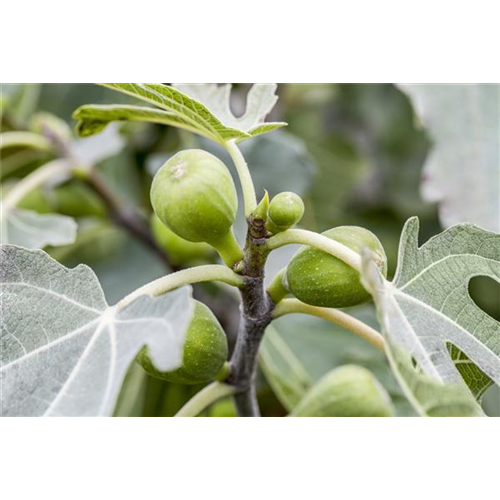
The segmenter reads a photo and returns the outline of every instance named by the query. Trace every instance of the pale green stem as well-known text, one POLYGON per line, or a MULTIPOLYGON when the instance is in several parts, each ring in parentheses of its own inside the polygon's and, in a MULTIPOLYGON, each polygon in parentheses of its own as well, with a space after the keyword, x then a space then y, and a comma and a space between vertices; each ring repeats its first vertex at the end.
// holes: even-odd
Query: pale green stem
POLYGON ((267 292, 271 298, 274 304, 276 304, 289 294, 289 292, 284 285, 283 282, 284 275, 286 271, 286 268, 283 268, 277 273, 270 284, 267 288, 267 292))
POLYGON ((243 284, 243 278, 224 265, 204 265, 182 270, 165 276, 149 283, 141 287, 125 297, 117 304, 117 308, 124 308, 136 299, 141 295, 158 296, 187 284, 211 281, 220 281, 236 287, 241 287, 243 284))
POLYGON ((11 147, 26 147, 43 150, 44 151, 51 151, 53 148, 52 143, 42 135, 30 132, 18 131, 14 131, 10 132, 5 132, 0 135, 0 149, 11 147))
POLYGON ((383 336, 373 328, 359 320, 337 309, 318 307, 306 304, 296 299, 284 299, 277 304, 272 314, 273 318, 277 318, 289 314, 298 313, 312 315, 326 320, 343 327, 359 336, 374 346, 381 351, 385 353, 385 342, 383 336))
POLYGON ((13 153, 6 157, 1 157, 1 150, 0 153, 0 176, 2 179, 9 176, 18 169, 27 165, 33 161, 40 158, 40 151, 33 149, 24 148, 14 153, 13 153))
POLYGON ((231 268, 238 262, 243 259, 243 252, 237 241, 235 237, 232 229, 223 236, 216 241, 211 241, 210 243, 217 251, 226 265, 231 268))
POLYGON ((179 410, 175 417, 195 417, 216 401, 234 394, 235 390, 232 386, 218 382, 214 382, 207 386, 199 392, 179 410))
POLYGON ((235 141, 236 140, 230 140, 225 143, 225 147, 232 159, 235 165, 240 181, 243 193, 245 212, 245 217, 249 217, 257 206, 256 194, 253 182, 249 170, 248 166, 244 158, 235 141))
POLYGON ((302 244, 317 248, 338 258, 361 273, 361 259, 360 255, 351 249, 344 245, 323 235, 311 231, 300 229, 290 229, 271 237, 267 242, 267 246, 271 251, 288 244, 302 244))
POLYGON ((64 158, 47 163, 19 181, 8 193, 2 201, 2 206, 4 211, 7 212, 16 206, 25 196, 35 189, 41 186, 51 179, 56 176, 70 173, 73 167, 72 163, 64 158))

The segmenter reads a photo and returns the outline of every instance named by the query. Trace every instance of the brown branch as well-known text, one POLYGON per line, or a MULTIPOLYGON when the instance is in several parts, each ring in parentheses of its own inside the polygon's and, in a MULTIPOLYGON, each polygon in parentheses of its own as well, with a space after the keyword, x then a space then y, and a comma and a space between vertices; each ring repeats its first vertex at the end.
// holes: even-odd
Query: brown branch
POLYGON ((266 245, 266 231, 262 220, 254 220, 251 216, 248 221, 249 227, 242 271, 245 283, 241 290, 242 307, 240 323, 236 345, 230 363, 230 374, 227 382, 236 388, 235 400, 239 416, 260 416, 256 394, 255 381, 257 370, 258 350, 266 328, 272 320, 271 314, 274 306, 264 288, 264 269, 268 253, 266 245))

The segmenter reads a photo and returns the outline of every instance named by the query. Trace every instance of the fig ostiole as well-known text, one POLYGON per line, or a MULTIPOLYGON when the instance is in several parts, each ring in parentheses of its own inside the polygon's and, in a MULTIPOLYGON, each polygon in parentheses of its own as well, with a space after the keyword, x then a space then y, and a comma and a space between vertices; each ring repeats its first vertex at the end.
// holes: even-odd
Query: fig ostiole
POLYGON ((227 369, 226 361, 228 353, 227 337, 220 324, 210 309, 203 303, 195 301, 194 313, 187 330, 185 343, 183 351, 182 365, 173 371, 163 372, 156 369, 146 347, 142 349, 137 358, 138 362, 149 375, 162 380, 182 384, 195 384, 208 382, 215 379, 222 379, 227 369))
POLYGON ((217 250, 226 264, 231 267, 243 257, 241 248, 235 238, 232 229, 237 214, 237 195, 233 180, 225 164, 210 153, 200 150, 186 150, 176 154, 161 167, 154 178, 151 189, 151 201, 157 217, 178 236, 190 242, 206 242, 217 250))
POLYGON ((156 242, 167 254, 171 263, 175 265, 192 264, 200 262, 211 261, 215 253, 213 247, 206 243, 195 243, 184 239, 179 236, 162 223, 155 214, 151 214, 150 223, 151 229, 156 242))
MULTIPOLYGON (((310 247, 302 247, 291 260, 283 276, 283 284, 286 289, 301 301, 311 305, 323 307, 339 308, 355 306, 368 301, 371 297, 360 282, 360 273, 339 259, 321 250, 310 247)), ((383 274, 387 276, 387 260, 384 249, 378 238, 370 231, 361 227, 353 226, 342 226, 326 231, 323 235, 344 245, 360 254, 365 246, 375 254, 375 258, 383 274)))
POLYGON ((269 205, 266 229, 271 233, 276 234, 292 227, 300 221, 304 213, 304 204, 301 198, 296 194, 292 192, 282 192, 275 196, 271 201, 269 205))

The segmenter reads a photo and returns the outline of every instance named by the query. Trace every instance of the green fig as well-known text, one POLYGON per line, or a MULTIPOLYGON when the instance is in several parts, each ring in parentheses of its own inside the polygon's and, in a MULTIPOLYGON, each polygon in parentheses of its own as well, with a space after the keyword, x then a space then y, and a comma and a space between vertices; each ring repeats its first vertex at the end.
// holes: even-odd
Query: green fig
POLYGON ((282 192, 275 196, 270 202, 266 227, 271 233, 275 234, 283 231, 295 225, 301 220, 304 213, 304 204, 301 198, 296 194, 292 192, 282 192))
POLYGON ((206 243, 196 243, 185 240, 176 234, 161 222, 155 214, 152 214, 150 221, 151 229, 154 237, 159 246, 166 252, 172 264, 179 265, 211 260, 214 254, 213 248, 206 243))
MULTIPOLYGON (((339 308, 355 306, 370 300, 370 296, 361 283, 359 273, 341 260, 316 248, 304 247, 297 252, 288 265, 283 280, 284 287, 301 301, 315 306, 339 308)), ((340 243, 360 254, 365 246, 374 253, 374 255, 385 277, 387 273, 387 261, 384 249, 376 236, 366 229, 355 226, 341 226, 322 233, 327 237, 340 243)))
POLYGON ((195 301, 194 313, 188 328, 183 353, 182 365, 173 371, 161 372, 156 369, 148 353, 147 348, 143 348, 139 354, 137 360, 146 372, 153 377, 178 384, 194 384, 203 383, 213 380, 224 368, 228 353, 227 337, 218 321, 210 309, 201 302, 195 301))
POLYGON ((335 369, 328 373, 313 386, 294 409, 290 416, 303 417, 390 417, 394 414, 390 398, 385 390, 370 371, 362 367, 353 365, 347 365, 335 369))
POLYGON ((151 201, 155 212, 159 219, 176 234, 182 238, 191 242, 207 242, 219 252, 227 265, 232 266, 242 258, 242 252, 233 234, 232 227, 236 217, 237 207, 237 193, 231 176, 224 163, 214 156, 202 150, 186 150, 176 154, 163 165, 157 173, 153 181, 151 191, 151 201))

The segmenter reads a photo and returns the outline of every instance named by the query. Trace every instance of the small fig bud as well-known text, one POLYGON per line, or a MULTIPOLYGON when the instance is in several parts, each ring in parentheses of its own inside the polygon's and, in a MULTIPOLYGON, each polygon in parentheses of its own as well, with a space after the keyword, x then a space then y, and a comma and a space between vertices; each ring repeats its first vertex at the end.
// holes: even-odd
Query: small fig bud
POLYGON ((242 258, 242 252, 234 237, 232 226, 235 220, 237 209, 237 193, 231 176, 224 163, 214 156, 202 150, 186 150, 178 153, 166 162, 157 173, 153 181, 151 191, 151 201, 155 212, 159 219, 176 234, 186 240, 193 242, 206 242, 217 249, 227 264, 231 266, 242 258))
POLYGON ((201 302, 195 301, 194 313, 187 331, 183 354, 182 365, 175 370, 168 372, 160 372, 155 368, 146 347, 139 353, 137 360, 148 374, 156 378, 175 383, 184 384, 194 384, 203 383, 213 380, 224 367, 228 353, 227 337, 219 323, 209 308, 201 302))
POLYGON ((152 214, 150 221, 152 233, 159 246, 166 252, 169 257, 170 262, 175 265, 190 264, 202 261, 210 261, 213 257, 215 252, 211 246, 205 243, 196 243, 188 241, 180 237, 162 223, 155 214, 152 214))
POLYGON ((269 206, 267 228, 272 233, 276 233, 281 232, 295 225, 301 220, 304 213, 304 205, 302 199, 296 194, 292 192, 282 192, 275 196, 271 201, 269 206))
POLYGON ((265 193, 262 199, 252 213, 252 215, 254 219, 266 221, 267 219, 267 215, 269 207, 269 196, 267 191, 265 191, 265 193))
MULTIPOLYGON (((297 252, 288 265, 284 278, 284 284, 287 289, 300 300, 306 303, 317 306, 338 308, 355 306, 370 300, 370 295, 361 284, 359 273, 341 260, 316 248, 304 247, 297 252)), ((364 246, 370 249, 374 254, 384 275, 387 273, 387 261, 384 249, 376 236, 364 228, 353 226, 341 226, 322 233, 331 239, 343 244, 360 254, 364 246)))

